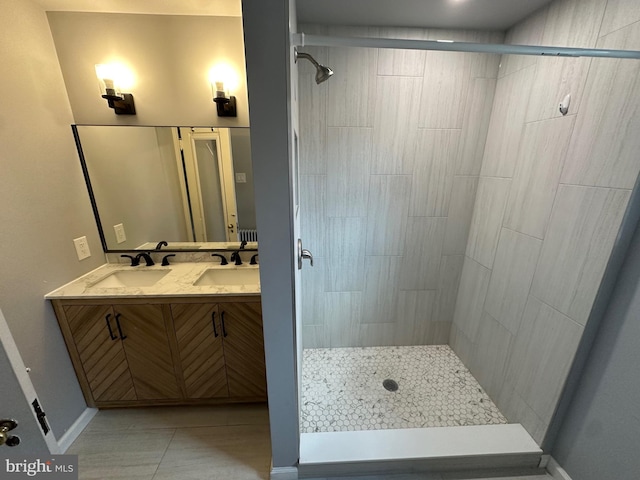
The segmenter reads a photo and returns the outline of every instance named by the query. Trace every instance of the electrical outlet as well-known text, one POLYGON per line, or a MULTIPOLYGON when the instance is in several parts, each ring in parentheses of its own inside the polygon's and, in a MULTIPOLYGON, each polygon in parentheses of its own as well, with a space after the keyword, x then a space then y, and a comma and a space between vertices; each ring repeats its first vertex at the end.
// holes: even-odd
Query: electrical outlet
POLYGON ((235 176, 236 183, 246 183, 246 173, 236 173, 235 176))
POLYGON ((73 240, 78 258, 80 261, 91 256, 90 250, 88 244, 86 236, 82 236, 73 240))
POLYGON ((117 243, 122 243, 126 241, 126 236, 123 224, 121 222, 120 224, 114 225, 115 234, 117 243))

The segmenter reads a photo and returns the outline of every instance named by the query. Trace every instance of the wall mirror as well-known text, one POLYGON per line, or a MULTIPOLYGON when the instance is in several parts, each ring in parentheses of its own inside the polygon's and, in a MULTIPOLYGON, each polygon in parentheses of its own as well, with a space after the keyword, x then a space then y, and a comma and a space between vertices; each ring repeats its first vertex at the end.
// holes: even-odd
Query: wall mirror
POLYGON ((169 243, 162 250, 206 250, 237 249, 239 243, 246 241, 248 249, 257 249, 257 238, 249 128, 177 127, 73 125, 73 131, 105 253, 138 249, 153 250, 160 241, 169 243))

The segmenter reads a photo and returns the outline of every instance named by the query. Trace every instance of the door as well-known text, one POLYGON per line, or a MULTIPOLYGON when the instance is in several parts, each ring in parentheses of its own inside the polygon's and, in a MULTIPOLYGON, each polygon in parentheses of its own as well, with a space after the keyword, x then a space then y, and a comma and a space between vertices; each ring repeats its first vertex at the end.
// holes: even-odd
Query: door
POLYGON ((229 391, 230 397, 266 397, 266 374, 262 323, 261 304, 257 302, 225 303, 219 306, 229 391))
POLYGON ((195 233, 195 242, 238 242, 238 223, 233 161, 229 129, 200 128, 180 129, 182 138, 181 145, 184 161, 183 169, 188 187, 187 199, 195 233))
POLYGON ((218 308, 217 304, 173 304, 171 309, 186 390, 187 398, 224 398, 229 396, 222 339, 222 332, 218 308))
POLYGON ((176 399, 181 398, 181 392, 177 382, 165 319, 160 305, 114 305, 115 319, 118 324, 119 332, 126 355, 138 400, 155 399, 176 399))
MULTIPOLYGON (((45 435, 39 424, 32 409, 32 402, 37 399, 35 391, 13 338, 1 310, 0 311, 0 386, 0 420, 9 419, 17 421, 17 427, 8 433, 19 439, 19 444, 15 446, 16 440, 12 439, 13 447, 6 445, 0 446, 0 457, 8 455, 36 455, 52 453, 58 453, 58 444, 53 434, 50 430, 45 435)), ((46 405, 42 407, 46 410, 46 405)))
POLYGON ((117 326, 112 308, 108 305, 74 305, 64 307, 65 315, 94 400, 99 401, 133 400, 137 398, 123 345, 117 333, 117 326))

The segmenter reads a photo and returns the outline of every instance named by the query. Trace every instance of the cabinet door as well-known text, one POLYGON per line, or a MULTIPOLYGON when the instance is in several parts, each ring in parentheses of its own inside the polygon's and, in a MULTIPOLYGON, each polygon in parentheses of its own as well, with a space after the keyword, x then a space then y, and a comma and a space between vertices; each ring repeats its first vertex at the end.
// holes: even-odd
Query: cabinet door
POLYGON ((160 305, 114 305, 114 309, 121 328, 122 340, 138 399, 142 400, 157 399, 174 399, 182 397, 176 378, 167 330, 160 305))
POLYGON ((229 396, 222 341, 222 335, 218 307, 212 304, 173 304, 171 310, 176 334, 186 390, 188 398, 223 398, 229 396))
POLYGON ((123 346, 117 334, 113 311, 110 306, 65 306, 64 311, 75 345, 80 357, 85 375, 95 401, 105 401, 136 400, 136 394, 123 346), (111 327, 112 334, 108 331, 111 327))
POLYGON ((261 305, 258 301, 251 303, 225 303, 219 305, 220 315, 224 322, 223 343, 230 397, 266 397, 266 376, 261 309, 261 305))

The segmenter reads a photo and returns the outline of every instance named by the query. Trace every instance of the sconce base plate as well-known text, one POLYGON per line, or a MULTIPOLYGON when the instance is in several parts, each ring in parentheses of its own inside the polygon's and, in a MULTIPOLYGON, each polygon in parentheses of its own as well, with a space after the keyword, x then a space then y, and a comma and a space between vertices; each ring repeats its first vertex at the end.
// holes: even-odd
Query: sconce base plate
POLYGON ((230 96, 229 98, 223 97, 217 97, 212 100, 216 103, 217 111, 217 115, 220 117, 237 117, 236 102, 236 96, 230 96))
POLYGON ((103 98, 107 99, 109 108, 114 109, 115 113, 119 115, 135 115, 136 113, 134 101, 132 94, 124 93, 121 98, 120 96, 102 95, 102 99, 103 98))

